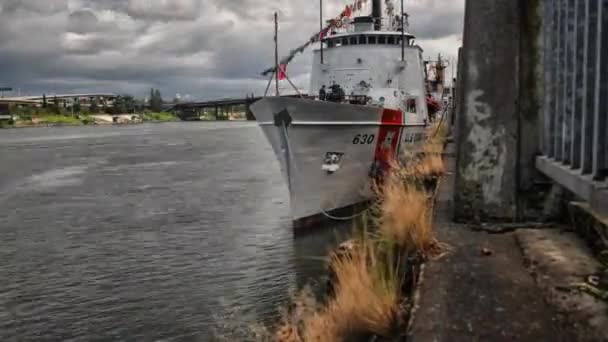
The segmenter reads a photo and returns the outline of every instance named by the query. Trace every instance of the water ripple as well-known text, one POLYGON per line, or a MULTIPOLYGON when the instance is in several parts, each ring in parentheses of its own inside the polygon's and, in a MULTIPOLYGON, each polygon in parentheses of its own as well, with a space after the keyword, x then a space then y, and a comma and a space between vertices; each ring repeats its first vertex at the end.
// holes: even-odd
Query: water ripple
POLYGON ((3 145, 0 153, 0 278, 0 341, 57 340, 69 341, 116 340, 143 341, 207 341, 214 335, 221 335, 229 340, 241 340, 252 321, 273 322, 277 317, 277 308, 285 303, 291 289, 318 274, 323 266, 322 262, 312 262, 299 256, 322 255, 334 234, 330 233, 295 239, 289 224, 288 195, 272 152, 255 124, 181 124, 140 126, 117 130, 113 128, 76 128, 9 131, 0 141, 3 145))

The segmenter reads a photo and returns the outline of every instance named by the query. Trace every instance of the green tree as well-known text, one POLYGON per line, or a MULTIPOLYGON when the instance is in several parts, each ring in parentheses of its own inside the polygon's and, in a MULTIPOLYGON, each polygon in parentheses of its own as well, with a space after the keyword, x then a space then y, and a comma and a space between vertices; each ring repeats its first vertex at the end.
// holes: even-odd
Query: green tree
POLYGON ((59 115, 61 114, 61 110, 60 108, 59 101, 56 95, 54 97, 54 107, 53 109, 56 114, 59 115))
POLYGON ((151 91, 150 106, 150 110, 154 112, 161 112, 162 110, 162 106, 163 102, 161 92, 157 89, 152 89, 151 91))
POLYGON ((97 98, 93 98, 91 101, 90 108, 90 112, 93 114, 98 113, 99 109, 98 103, 97 102, 97 98))
POLYGON ((139 99, 135 99, 137 100, 134 100, 134 108, 135 112, 139 113, 143 113, 146 107, 144 100, 139 99))
POLYGON ((43 94, 43 101, 42 106, 43 108, 47 108, 47 101, 46 96, 47 95, 43 94))
POLYGON ((78 98, 74 98, 73 106, 74 112, 75 113, 80 113, 81 111, 81 107, 80 100, 78 98))
POLYGON ((122 114, 126 113, 126 111, 125 102, 123 97, 119 95, 115 100, 114 105, 111 111, 112 113, 110 114, 122 114))
POLYGON ((131 114, 135 112, 135 101, 133 96, 126 94, 121 96, 122 99, 125 112, 131 114))

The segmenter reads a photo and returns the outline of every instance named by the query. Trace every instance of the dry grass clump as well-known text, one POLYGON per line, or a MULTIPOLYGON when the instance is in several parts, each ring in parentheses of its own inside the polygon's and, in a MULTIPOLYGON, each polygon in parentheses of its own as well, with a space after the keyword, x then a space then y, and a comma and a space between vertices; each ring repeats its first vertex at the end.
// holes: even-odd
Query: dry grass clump
POLYGON ((443 145, 445 142, 449 134, 449 129, 448 125, 446 121, 439 121, 435 122, 428 126, 427 131, 427 135, 428 139, 431 143, 436 144, 443 145))
MULTIPOLYGON (((379 243, 368 235, 364 240, 358 240, 349 252, 334 256, 330 266, 335 276, 334 286, 335 294, 323 307, 318 307, 314 310, 293 310, 282 323, 275 335, 275 341, 284 342, 328 342, 349 341, 368 336, 391 337, 400 326, 401 279, 398 264, 379 248, 379 243)), ((310 295, 305 293, 296 302, 300 302, 310 295)))
POLYGON ((335 296, 328 303, 325 308, 305 322, 303 334, 304 341, 347 341, 366 335, 374 335, 386 337, 390 337, 399 325, 401 292, 402 281, 394 260, 388 260, 389 256, 380 249, 376 241, 370 238, 358 242, 349 253, 333 259, 331 267, 335 275, 335 296))
MULTIPOLYGON (((407 167, 395 162, 390 175, 376 188, 378 196, 374 219, 378 232, 372 235, 365 230, 346 250, 335 253, 331 259, 332 295, 323 306, 311 304, 294 308, 277 331, 274 340, 284 342, 324 342, 351 341, 372 336, 394 338, 403 324, 401 308, 403 284, 406 276, 406 265, 401 265, 402 256, 418 259, 438 255, 443 249, 435 237, 432 227, 433 195, 421 183, 440 177, 446 172, 442 157, 443 145, 448 131, 438 124, 429 128, 428 139, 420 152, 406 160, 407 167)), ((305 301, 306 294, 295 303, 305 301)))
POLYGON ((427 191, 415 185, 403 181, 397 177, 390 177, 385 183, 377 207, 377 223, 380 234, 383 238, 396 244, 400 250, 408 254, 417 254, 425 256, 435 249, 437 244, 432 227, 432 197, 427 191))
POLYGON ((436 178, 442 177, 445 173, 445 166, 442 155, 443 151, 443 144, 427 143, 423 148, 423 155, 422 159, 418 163, 419 167, 421 171, 420 174, 427 177, 436 178))
POLYGON ((273 341, 286 342, 304 342, 300 334, 303 323, 315 315, 321 308, 315 297, 311 288, 307 287, 303 289, 292 298, 292 306, 287 310, 282 313, 282 319, 280 324, 274 335, 273 341))
POLYGON ((404 159, 404 165, 397 167, 398 171, 409 178, 420 179, 429 179, 442 177, 446 172, 442 154, 444 149, 444 144, 447 133, 447 125, 437 123, 428 127, 426 133, 427 138, 420 150, 416 155, 407 155, 404 159))
POLYGON ((442 177, 445 173, 445 165, 442 156, 442 147, 430 144, 426 144, 423 149, 422 153, 413 161, 406 161, 406 165, 402 166, 401 174, 409 179, 418 180, 436 179, 442 177))
POLYGON ((406 149, 401 157, 402 163, 397 163, 393 169, 393 173, 408 181, 413 182, 436 179, 445 175, 446 170, 442 154, 444 150, 444 144, 446 140, 448 132, 447 124, 437 122, 427 127, 425 134, 427 138, 421 145, 416 146, 406 149))

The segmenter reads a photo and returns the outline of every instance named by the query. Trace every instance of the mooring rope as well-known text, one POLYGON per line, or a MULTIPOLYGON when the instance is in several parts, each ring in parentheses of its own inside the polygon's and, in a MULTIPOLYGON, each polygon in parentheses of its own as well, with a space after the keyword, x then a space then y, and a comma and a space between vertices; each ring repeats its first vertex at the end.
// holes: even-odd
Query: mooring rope
POLYGON ((447 113, 450 108, 448 105, 443 111, 440 122, 439 123, 431 139, 432 139, 436 138, 439 133, 439 132, 444 121, 447 115, 447 113))
POLYGON ((334 216, 328 213, 322 208, 320 208, 321 211, 323 215, 332 220, 339 221, 349 221, 355 219, 364 215, 369 209, 369 207, 356 214, 350 216, 342 217, 334 216))

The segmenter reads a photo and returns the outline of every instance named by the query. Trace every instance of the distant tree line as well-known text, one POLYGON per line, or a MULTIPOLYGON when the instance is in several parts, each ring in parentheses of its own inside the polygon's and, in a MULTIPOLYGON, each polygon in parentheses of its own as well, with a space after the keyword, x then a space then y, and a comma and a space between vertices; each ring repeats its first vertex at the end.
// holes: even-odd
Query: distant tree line
POLYGON ((56 96, 48 100, 46 94, 43 94, 42 104, 43 112, 50 114, 97 114, 104 113, 113 115, 122 114, 129 114, 142 113, 148 110, 152 112, 162 112, 163 108, 163 100, 160 90, 156 89, 150 89, 150 97, 147 102, 145 100, 135 99, 132 95, 124 94, 117 96, 113 105, 109 107, 99 102, 97 98, 92 98, 88 107, 81 104, 79 98, 74 98, 72 106, 68 107, 67 101, 63 101, 63 107, 56 96))
POLYGON ((150 110, 154 112, 161 112, 162 110, 163 101, 161 93, 158 89, 151 89, 150 91, 149 106, 150 110))

